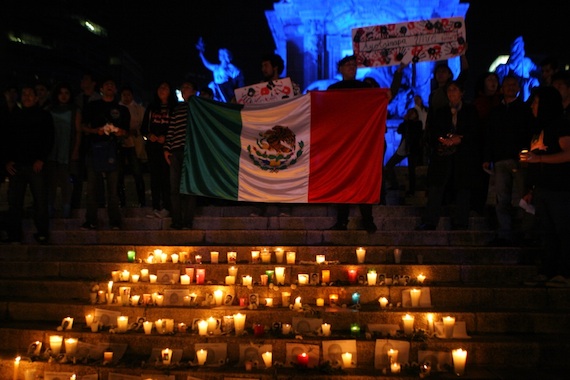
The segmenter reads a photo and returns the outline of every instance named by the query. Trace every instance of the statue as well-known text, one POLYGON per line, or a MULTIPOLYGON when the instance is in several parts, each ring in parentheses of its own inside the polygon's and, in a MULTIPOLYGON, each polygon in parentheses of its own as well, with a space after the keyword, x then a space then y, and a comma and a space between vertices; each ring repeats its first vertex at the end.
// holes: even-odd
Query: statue
POLYGON ((540 82, 535 76, 538 68, 534 62, 529 58, 525 56, 524 43, 523 38, 520 36, 515 39, 511 45, 511 54, 506 64, 499 65, 495 71, 502 80, 507 74, 513 74, 520 79, 521 90, 523 95, 523 99, 527 100, 533 87, 539 86, 540 82))
POLYGON ((222 48, 218 51, 219 64, 215 64, 208 61, 204 56, 205 48, 205 44, 201 36, 196 46, 196 48, 199 52, 200 57, 205 67, 211 71, 213 75, 213 81, 209 83, 208 87, 211 88, 214 93, 214 99, 223 102, 230 102, 234 97, 234 89, 245 86, 243 74, 242 75, 241 70, 231 63, 233 57, 231 53, 228 49, 222 48))

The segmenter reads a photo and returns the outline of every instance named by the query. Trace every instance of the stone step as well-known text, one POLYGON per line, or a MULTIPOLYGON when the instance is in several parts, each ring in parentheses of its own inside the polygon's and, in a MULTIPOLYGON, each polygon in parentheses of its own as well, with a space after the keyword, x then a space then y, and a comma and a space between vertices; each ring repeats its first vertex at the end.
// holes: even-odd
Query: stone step
MULTIPOLYGON (((92 333, 83 328, 62 332, 51 331, 45 328, 33 329, 12 328, 8 326, 0 328, 0 338, 7 343, 9 352, 24 352, 30 343, 40 341, 47 347, 50 336, 59 334, 77 339, 82 342, 95 345, 106 344, 128 345, 121 365, 117 365, 117 369, 127 369, 131 373, 141 370, 142 361, 148 362, 153 348, 183 349, 182 360, 187 363, 194 358, 194 346, 206 343, 227 344, 227 356, 228 362, 222 369, 227 369, 232 372, 244 372, 242 367, 238 365, 240 358, 240 345, 272 345, 273 362, 286 363, 286 345, 300 342, 292 335, 288 337, 271 335, 267 333, 259 337, 254 337, 250 330, 248 335, 237 337, 232 335, 224 336, 201 337, 194 333, 156 334, 146 335, 141 332, 132 332, 111 334, 107 332, 92 333)), ((539 368, 548 368, 552 371, 562 369, 554 364, 570 354, 570 344, 566 337, 540 336, 532 338, 522 335, 499 336, 491 334, 464 339, 450 339, 428 338, 423 341, 410 341, 409 360, 417 363, 419 350, 448 351, 460 347, 468 351, 468 368, 473 367, 525 368, 531 370, 539 368)), ((357 353, 357 369, 368 375, 382 370, 374 370, 376 339, 363 337, 355 338, 349 334, 339 335, 333 334, 330 338, 314 337, 306 335, 300 344, 312 345, 320 348, 319 361, 323 361, 322 344, 328 340, 355 340, 357 353)), ((308 375, 320 375, 316 370, 311 370, 308 375)), ((178 370, 190 370, 190 367, 182 367, 178 370)), ((292 373, 290 368, 289 374, 300 375, 298 371, 292 373)), ((101 365, 97 362, 92 360, 93 365, 101 365)), ((153 365, 149 363, 148 369, 153 369, 153 365)), ((215 373, 218 368, 210 368, 215 373)), ((74 368, 70 365, 61 368, 74 368)), ((161 366, 155 369, 165 369, 161 366)), ((406 339, 402 336, 398 339, 406 339)), ((525 379, 529 377, 518 377, 525 379)))
MULTIPOLYGON (((331 324, 334 330, 349 331, 351 323, 357 322, 364 326, 368 324, 392 324, 401 325, 403 315, 408 313, 414 316, 416 328, 427 329, 427 313, 433 313, 436 321, 441 321, 443 317, 451 315, 458 321, 464 321, 469 335, 512 333, 529 334, 566 334, 570 333, 569 289, 534 289, 526 293, 534 302, 524 303, 516 297, 524 292, 520 289, 462 289, 441 287, 432 289, 433 295, 431 306, 410 307, 408 303, 402 308, 402 290, 384 289, 380 293, 361 292, 362 303, 358 309, 350 301, 350 293, 339 291, 339 300, 344 304, 337 307, 315 307, 315 296, 298 290, 291 293, 295 296, 300 296, 304 304, 303 313, 281 306, 281 294, 276 292, 257 292, 262 305, 254 310, 237 306, 203 306, 208 294, 197 292, 197 306, 124 306, 114 303, 110 305, 103 303, 89 304, 84 295, 75 300, 56 299, 42 298, 38 295, 31 300, 20 297, 0 302, 5 312, 3 323, 11 321, 23 322, 50 321, 57 325, 66 317, 71 317, 82 324, 85 315, 94 313, 97 308, 128 316, 132 320, 144 316, 152 320, 170 318, 190 325, 195 318, 206 319, 212 316, 219 318, 239 312, 247 315, 249 325, 255 322, 270 326, 275 322, 290 323, 294 317, 318 317, 331 324), (377 301, 380 296, 386 296, 392 304, 383 310, 377 301), (264 307, 265 297, 273 298, 275 307, 264 307)), ((238 290, 233 293, 236 298, 247 297, 253 291, 238 290)), ((319 297, 328 297, 328 293, 322 292, 319 297)))
MULTIPOLYGON (((160 249, 169 255, 173 253, 188 252, 190 261, 194 263, 196 255, 200 255, 204 262, 210 262, 210 251, 219 251, 219 263, 227 263, 227 252, 236 251, 239 263, 249 263, 251 259, 251 251, 267 249, 272 252, 271 262, 276 265, 275 249, 280 248, 284 251, 295 251, 297 262, 314 261, 317 254, 324 254, 327 261, 337 261, 341 263, 356 263, 356 248, 361 246, 324 245, 312 246, 271 246, 247 245, 243 246, 213 245, 105 245, 23 245, 4 245, 0 251, 0 262, 29 262, 29 268, 41 268, 37 263, 60 262, 108 262, 123 263, 127 261, 127 251, 134 250, 137 262, 146 260, 155 249, 160 249)), ((365 264, 394 264, 394 248, 401 249, 401 264, 523 264, 532 262, 531 258, 540 252, 539 248, 527 247, 494 247, 472 246, 409 246, 405 245, 389 246, 377 245, 379 246, 362 246, 366 249, 365 264)), ((18 275, 12 271, 1 271, 0 277, 18 275)))

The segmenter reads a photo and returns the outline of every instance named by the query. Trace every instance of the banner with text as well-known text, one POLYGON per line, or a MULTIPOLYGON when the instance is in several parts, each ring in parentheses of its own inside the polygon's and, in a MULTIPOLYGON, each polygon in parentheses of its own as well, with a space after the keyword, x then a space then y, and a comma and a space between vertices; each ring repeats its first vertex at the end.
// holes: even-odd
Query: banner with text
POLYGON ((466 47, 465 21, 463 17, 449 17, 382 25, 362 27, 352 29, 353 50, 359 67, 368 67, 387 66, 420 62, 425 61, 436 61, 448 59, 462 54, 466 47))

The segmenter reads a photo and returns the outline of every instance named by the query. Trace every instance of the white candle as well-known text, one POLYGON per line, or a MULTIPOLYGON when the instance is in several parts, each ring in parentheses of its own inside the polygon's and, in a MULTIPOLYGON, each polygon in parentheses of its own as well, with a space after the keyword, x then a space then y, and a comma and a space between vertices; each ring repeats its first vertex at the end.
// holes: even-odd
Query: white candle
POLYGON ((265 301, 266 307, 273 307, 273 298, 265 298, 265 301))
POLYGON ((112 280, 115 282, 119 282, 121 279, 121 272, 117 270, 113 270, 115 271, 112 271, 112 280))
POLYGON ((444 330, 444 335, 446 339, 449 339, 453 337, 453 333, 455 321, 455 317, 448 316, 443 318, 444 330))
POLYGON ((105 352, 104 353, 104 357, 103 362, 106 363, 110 363, 113 359, 113 352, 109 351, 105 352))
POLYGON ((398 363, 392 363, 390 366, 391 372, 394 373, 400 373, 401 369, 401 365, 398 363))
POLYGON ((290 303, 290 299, 291 293, 289 292, 282 292, 281 297, 282 295, 282 306, 284 307, 288 307, 290 303))
POLYGON ((326 256, 324 255, 316 255, 316 263, 319 264, 323 264, 326 260, 326 256))
POLYGON ((386 308, 388 304, 388 299, 385 297, 380 297, 379 299, 380 307, 382 308, 386 308))
POLYGON ((208 322, 205 320, 202 320, 198 321, 198 332, 200 336, 207 336, 208 334, 208 322))
POLYGON ((131 281, 134 283, 138 283, 139 279, 140 279, 140 275, 138 274, 132 274, 131 277, 131 281))
POLYGON ((87 327, 88 327, 93 323, 94 317, 92 314, 87 314, 86 316, 85 314, 85 319, 87 327))
POLYGON ((338 304, 338 300, 339 298, 338 294, 330 294, 329 297, 329 302, 330 306, 336 306, 338 304))
POLYGON ((151 253, 150 253, 147 258, 146 261, 147 264, 153 264, 154 262, 154 255, 151 253))
POLYGON ((282 329, 281 330, 283 335, 287 335, 290 334, 291 328, 291 324, 288 324, 286 323, 282 325, 282 329))
POLYGON ((57 355, 60 353, 62 345, 63 339, 63 337, 58 335, 52 335, 49 337, 50 347, 51 351, 53 355, 57 355))
POLYGON ((295 264, 296 260, 296 252, 292 251, 288 251, 286 255, 286 258, 287 264, 295 264))
POLYGON ((200 255, 195 255, 195 263, 198 264, 202 264, 202 256, 200 255))
POLYGON ((363 264, 365 261, 366 250, 361 247, 360 246, 357 250, 356 248, 357 261, 359 264, 363 264))
POLYGON ((168 333, 173 333, 174 331, 174 319, 165 319, 165 332, 168 333))
POLYGON ((229 264, 235 264, 237 260, 237 252, 231 251, 232 252, 227 252, 227 260, 229 264))
POLYGON ((237 276, 238 268, 234 266, 232 266, 228 268, 228 275, 236 277, 237 276))
POLYGON ((178 263, 179 259, 179 255, 175 253, 171 254, 171 259, 173 263, 178 263))
POLYGON ((128 323, 128 316, 120 316, 118 317, 117 318, 117 331, 123 333, 127 331, 128 323))
POLYGON ((196 351, 196 354, 198 365, 204 365, 206 361, 208 352, 209 351, 202 349, 196 351))
POLYGON ((149 278, 150 283, 156 283, 157 281, 157 275, 153 274, 151 274, 150 273, 149 278))
POLYGON ((398 362, 398 355, 399 351, 394 349, 389 349, 387 353, 389 360, 390 363, 394 363, 398 362))
POLYGON ((67 317, 63 319, 62 324, 62 328, 63 326, 65 330, 71 330, 73 325, 74 318, 70 317, 67 317))
POLYGON ((189 285, 190 283, 190 276, 186 274, 184 274, 180 276, 180 283, 183 285, 189 285))
POLYGON ((428 328, 428 332, 429 334, 433 334, 434 332, 434 317, 433 313, 429 313, 427 314, 428 328))
POLYGON ((149 279, 149 270, 145 268, 146 269, 141 269, 140 274, 141 277, 140 278, 141 281, 148 281, 149 279))
POLYGON ((16 356, 14 363, 13 376, 13 380, 18 380, 19 366, 21 358, 19 355, 17 358, 16 356))
POLYGON ((300 296, 296 298, 295 301, 293 308, 295 310, 300 310, 302 309, 301 298, 300 296))
POLYGON ((169 365, 171 364, 172 354, 172 350, 168 348, 162 350, 162 361, 164 365, 169 365))
POLYGON ((223 295, 224 295, 223 291, 218 289, 214 291, 214 297, 216 305, 216 306, 220 306, 222 305, 223 295))
POLYGON ((454 372, 455 372, 457 376, 464 376, 467 355, 467 351, 460 348, 458 349, 452 350, 453 363, 454 367, 454 372))
POLYGON ((252 284, 252 277, 249 275, 247 275, 242 277, 242 284, 245 286, 251 286, 252 284))
POLYGON ((405 334, 411 334, 413 331, 414 317, 408 314, 406 314, 406 315, 402 317, 403 323, 403 329, 405 334))
POLYGON ((283 249, 282 248, 278 248, 275 250, 276 262, 279 263, 283 263, 284 253, 283 249))
POLYGON ((375 272, 368 272, 367 274, 367 278, 368 286, 375 286, 377 281, 377 273, 375 272))
POLYGON ((113 285, 113 281, 109 281, 108 284, 108 293, 112 293, 113 285))
POLYGON ((73 338, 69 338, 64 341, 65 346, 65 351, 67 356, 72 357, 75 355, 77 349, 78 341, 77 339, 73 338))
MULTIPOLYGON (((100 303, 104 303, 106 299, 106 294, 103 290, 99 290, 98 293, 98 302, 100 303)), ((106 293, 109 294, 113 294, 111 293, 106 293)))
POLYGON ((325 284, 330 282, 330 270, 322 270, 321 273, 321 279, 322 283, 326 283, 325 284))
POLYGON ((251 262, 254 263, 254 264, 259 262, 260 252, 261 251, 253 250, 255 251, 251 251, 251 262))
POLYGON ((189 253, 186 251, 182 251, 180 252, 179 253, 179 261, 183 263, 189 262, 188 261, 189 257, 189 253))
POLYGON ((418 307, 421 294, 421 290, 419 289, 411 289, 410 292, 411 303, 411 307, 418 307))
POLYGON ((275 267, 275 271, 276 283, 278 285, 284 285, 285 283, 285 267, 275 267))
POLYGON ((271 262, 271 252, 268 251, 264 249, 261 253, 261 262, 266 264, 271 262))
POLYGON ((350 368, 352 365, 352 353, 348 352, 346 352, 342 354, 343 369, 344 368, 350 368))
POLYGON ((238 336, 243 334, 245 327, 245 325, 246 315, 239 313, 233 315, 234 319, 234 327, 235 331, 238 336))
POLYGON ((325 306, 324 305, 324 298, 317 298, 316 301, 316 306, 321 307, 325 306))
POLYGON ((330 336, 331 334, 331 325, 327 323, 325 323, 321 325, 321 329, 322 329, 323 336, 330 336))
POLYGON ((156 305, 158 306, 162 306, 164 301, 164 295, 158 294, 157 294, 155 300, 156 305))
POLYGON ((120 277, 122 282, 129 282, 130 280, 130 272, 127 270, 123 270, 121 273, 121 277, 120 277))
POLYGON ((229 275, 225 277, 225 284, 228 285, 235 285, 235 276, 233 276, 229 275))
POLYGON ((185 272, 190 278, 190 283, 192 283, 194 278, 194 268, 192 267, 187 267, 186 269, 185 267, 185 272))
POLYGON ((138 306, 140 299, 140 295, 135 295, 131 296, 131 306, 138 306))
POLYGON ((161 258, 161 263, 166 263, 168 258, 168 257, 167 253, 163 253, 165 252, 161 253, 159 257, 161 258))
POLYGON ((99 328, 99 322, 93 321, 90 326, 91 327, 91 331, 94 332, 98 332, 99 328))
POLYGON ((153 323, 149 321, 145 321, 144 323, 143 321, 143 326, 144 332, 146 335, 150 335, 152 331, 153 323))
POLYGON ((298 284, 301 285, 307 285, 309 282, 309 274, 298 274, 298 284))
POLYGON ((423 284, 425 280, 426 276, 422 274, 420 274, 417 276, 417 280, 419 284, 423 284))
POLYGON ((272 352, 266 351, 268 352, 266 352, 262 354, 262 358, 264 362, 266 368, 271 368, 272 366, 272 352))
POLYGON ((212 264, 218 264, 219 260, 219 252, 215 251, 211 251, 210 254, 210 260, 212 264))

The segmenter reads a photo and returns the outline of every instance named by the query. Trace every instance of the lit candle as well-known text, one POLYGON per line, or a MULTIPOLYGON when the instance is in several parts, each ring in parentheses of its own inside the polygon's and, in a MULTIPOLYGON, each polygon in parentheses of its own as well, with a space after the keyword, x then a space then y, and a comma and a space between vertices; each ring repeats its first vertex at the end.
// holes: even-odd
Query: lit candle
POLYGON ((266 352, 262 354, 262 358, 264 362, 266 368, 271 368, 272 366, 272 352, 266 351, 268 352, 266 352))
POLYGON ((355 304, 359 304, 360 302, 360 297, 361 297, 360 293, 356 292, 354 294, 353 292, 351 299, 352 297, 352 302, 355 304))
POLYGON ((19 366, 21 358, 19 355, 17 358, 16 356, 14 363, 13 376, 13 380, 18 380, 19 366))
POLYGON ((179 255, 175 253, 171 254, 171 259, 173 263, 178 263, 179 259, 179 255))
POLYGON ((174 331, 174 319, 165 319, 165 332, 168 333, 173 333, 174 331))
POLYGON ((260 255, 261 257, 261 262, 267 264, 271 262, 271 252, 267 251, 269 250, 264 249, 261 253, 260 255))
POLYGON ((281 331, 283 335, 286 335, 290 334, 291 330, 291 324, 286 323, 282 325, 281 331))
POLYGON ((205 320, 202 320, 198 321, 198 331, 200 336, 207 336, 208 334, 208 322, 205 320))
POLYGON ((444 331, 444 335, 446 339, 449 339, 453 337, 453 333, 455 321, 455 317, 448 316, 443 318, 444 331))
POLYGON ((196 269, 196 284, 204 284, 205 280, 205 269, 201 268, 200 269, 196 269))
POLYGON ((287 264, 295 264, 296 260, 296 252, 292 251, 288 251, 286 255, 286 260, 287 264))
POLYGON ((260 282, 262 286, 266 286, 268 284, 268 280, 269 276, 267 274, 263 274, 261 275, 260 276, 260 282))
POLYGON ((50 347, 52 354, 56 356, 60 353, 62 345, 63 339, 63 337, 58 335, 51 335, 49 339, 50 343, 50 347))
MULTIPOLYGON (((104 291, 103 290, 99 290, 98 293, 98 302, 101 303, 105 303, 106 297, 106 295, 104 291)), ((111 293, 106 293, 109 294, 113 294, 111 293)))
POLYGON ((284 307, 288 307, 290 303, 290 299, 291 293, 289 292, 282 292, 281 297, 282 295, 282 306, 284 307))
POLYGON ((153 264, 154 262, 154 255, 151 253, 150 252, 146 260, 147 265, 148 264, 153 264))
POLYGON ((418 307, 421 294, 421 290, 419 289, 411 289, 410 292, 411 303, 411 307, 418 307))
POLYGON ((325 306, 324 305, 324 298, 317 298, 316 301, 316 306, 321 307, 325 306))
POLYGON ((73 325, 74 318, 70 317, 65 317, 62 322, 62 326, 64 330, 71 330, 73 325))
POLYGON ((140 278, 141 281, 148 281, 149 279, 149 270, 145 268, 146 269, 141 269, 140 274, 141 277, 140 278))
POLYGON ((113 359, 113 352, 111 351, 106 351, 105 353, 104 351, 103 362, 104 363, 110 363, 113 359))
POLYGON ((293 308, 294 310, 298 310, 297 311, 302 309, 301 298, 300 296, 296 298, 295 301, 293 308))
POLYGON ((195 271, 193 267, 187 267, 186 269, 185 267, 185 272, 190 278, 190 285, 193 281, 194 277, 194 273, 195 271))
POLYGON ((150 335, 152 331, 153 323, 149 321, 145 321, 144 323, 143 321, 143 326, 144 332, 146 335, 150 335))
POLYGON ((452 355, 454 368, 454 372, 455 372, 457 376, 464 376, 467 355, 467 351, 460 348, 458 349, 452 350, 452 355))
POLYGON ((276 248, 275 252, 276 260, 277 263, 283 263, 284 254, 284 250, 281 248, 276 248))
POLYGON ((152 283, 156 283, 157 281, 157 275, 154 274, 150 274, 149 277, 149 282, 152 283))
POLYGON ((246 315, 239 313, 233 315, 234 317, 234 327, 236 335, 237 336, 242 335, 244 331, 245 327, 245 325, 246 315))
POLYGON ((255 264, 259 262, 260 252, 261 251, 253 250, 255 251, 251 251, 251 263, 255 264))
POLYGON ((235 285, 235 278, 237 277, 233 276, 228 275, 228 276, 225 277, 225 284, 228 285, 235 285))
POLYGON ((399 264, 401 261, 402 250, 400 249, 394 249, 394 262, 397 264, 399 264))
POLYGON ((119 282, 121 279, 121 272, 117 270, 113 270, 115 271, 112 271, 112 280, 115 282, 119 282))
POLYGON ((382 308, 386 308, 388 304, 388 299, 385 297, 380 297, 379 299, 380 307, 382 308))
POLYGON ((209 351, 202 349, 196 351, 196 356, 198 364, 199 365, 204 365, 206 361, 208 352, 209 351))
POLYGON ((108 284, 108 293, 112 293, 113 291, 113 286, 114 282, 113 281, 109 281, 108 284))
POLYGON ((156 305, 158 306, 162 306, 164 301, 164 295, 158 294, 157 294, 155 300, 156 305))
POLYGON ((118 317, 117 318, 117 331, 123 333, 127 331, 128 323, 128 316, 120 316, 118 317))
POLYGON ((266 307, 273 307, 273 298, 265 298, 265 301, 266 307))
POLYGON ((321 264, 325 263, 326 259, 326 256, 324 255, 316 255, 316 262, 317 264, 321 264))
POLYGON ((398 355, 399 351, 394 349, 389 349, 387 353, 389 360, 390 363, 394 363, 398 362, 398 355))
POLYGON ((284 285, 285 283, 285 267, 276 267, 275 270, 276 284, 279 285, 284 285))
POLYGON ((228 267, 228 275, 236 277, 237 276, 238 268, 233 266, 232 265, 229 269, 228 267))
POLYGON ((366 250, 361 247, 357 248, 359 249, 356 249, 357 260, 358 264, 363 264, 365 261, 366 250))
POLYGON ((227 252, 227 260, 229 264, 235 264, 237 260, 237 252, 231 251, 233 252, 227 252))
POLYGON ((429 313, 427 314, 428 328, 428 332, 429 334, 433 334, 434 332, 434 317, 433 313, 429 313))
POLYGON ((200 255, 195 255, 195 263, 198 264, 202 264, 202 256, 200 255))
POLYGON ((408 314, 407 314, 402 317, 403 323, 403 329, 405 334, 411 334, 413 331, 414 317, 408 314))
POLYGON ((168 254, 164 252, 162 252, 159 257, 161 258, 161 263, 166 263, 168 258, 168 254))
POLYGON ((135 295, 131 296, 131 306, 138 306, 140 299, 140 295, 135 295))
POLYGON ((358 323, 352 323, 350 328, 351 334, 353 337, 357 337, 360 336, 361 327, 360 326, 358 323))
POLYGON ((330 270, 322 270, 321 273, 322 283, 329 283, 330 281, 330 270))
POLYGON ((219 252, 215 251, 211 251, 210 254, 210 260, 212 264, 218 264, 219 260, 219 252))
POLYGON ((308 354, 304 352, 298 355, 297 356, 297 362, 299 366, 306 367, 308 366, 309 358, 308 354))
POLYGON ((242 277, 242 285, 245 286, 251 286, 252 284, 252 277, 249 275, 247 275, 242 277))
POLYGON ((87 327, 88 327, 93 323, 94 317, 92 314, 87 314, 86 316, 85 314, 85 319, 87 327))
POLYGON ((180 276, 180 283, 183 285, 189 285, 190 283, 190 276, 186 275, 188 274, 184 274, 180 276))
POLYGON ((65 351, 67 356, 72 357, 75 355, 77 349, 78 341, 77 339, 73 338, 69 338, 64 341, 65 346, 65 351))
POLYGON ((417 276, 417 280, 419 284, 423 284, 425 280, 426 276, 422 274, 420 274, 417 276))
POLYGON ((354 269, 349 269, 348 272, 348 278, 349 282, 354 283, 356 283, 357 279, 357 271, 354 269))
POLYGON ((338 304, 338 300, 339 298, 338 294, 330 294, 329 297, 329 302, 330 306, 336 306, 338 304))
POLYGON ((91 327, 91 331, 95 333, 96 332, 98 332, 99 328, 99 322, 93 321, 90 326, 91 327))
POLYGON ((307 285, 309 282, 309 275, 307 274, 298 274, 298 284, 301 285, 307 285))
POLYGON ((131 263, 135 261, 135 251, 131 250, 130 250, 128 251, 127 252, 127 258, 128 262, 132 262, 131 263))
POLYGON ((162 361, 164 365, 169 365, 171 364, 172 354, 172 350, 168 348, 162 350, 162 361))
POLYGON ((368 286, 375 286, 377 281, 377 275, 376 271, 369 271, 367 274, 367 278, 368 286))
POLYGON ((344 368, 350 368, 352 365, 352 353, 348 352, 346 352, 342 354, 343 369, 344 368))
POLYGON ((398 363, 392 363, 390 366, 391 372, 394 373, 400 373, 401 369, 401 365, 398 363))
POLYGON ((189 262, 188 261, 189 257, 189 253, 186 251, 182 251, 180 252, 179 253, 179 261, 183 263, 189 262))
POLYGON ((331 334, 331 325, 327 323, 323 323, 321 326, 322 332, 324 337, 325 336, 330 336, 331 334))
POLYGON ((275 283, 275 271, 273 270, 266 270, 265 273, 268 277, 268 283, 272 284, 275 283))
POLYGON ((131 277, 131 281, 134 283, 138 283, 139 279, 140 279, 140 275, 138 274, 132 274, 131 277))
POLYGON ((221 306, 222 304, 223 296, 224 294, 222 290, 219 289, 214 291, 214 297, 216 305, 217 306, 221 306))

